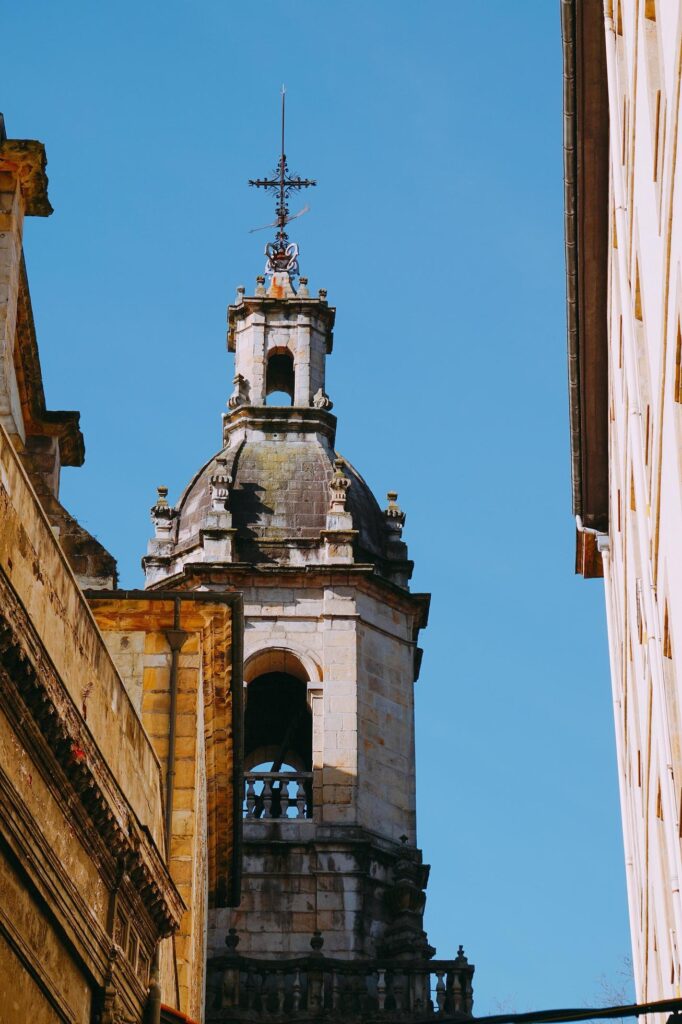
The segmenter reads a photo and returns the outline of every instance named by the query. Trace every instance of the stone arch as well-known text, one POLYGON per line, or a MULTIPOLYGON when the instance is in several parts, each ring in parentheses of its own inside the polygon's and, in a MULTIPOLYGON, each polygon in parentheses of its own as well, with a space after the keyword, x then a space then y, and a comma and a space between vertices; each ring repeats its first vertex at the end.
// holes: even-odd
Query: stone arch
POLYGON ((246 685, 262 674, 274 672, 281 672, 294 677, 303 682, 316 684, 322 682, 322 672, 316 660, 311 657, 309 653, 283 646, 268 646, 250 653, 245 660, 243 670, 243 678, 246 685))
POLYGON ((288 396, 293 404, 295 392, 295 363, 292 351, 287 346, 280 346, 270 350, 267 354, 265 389, 266 398, 273 393, 282 393, 288 396))

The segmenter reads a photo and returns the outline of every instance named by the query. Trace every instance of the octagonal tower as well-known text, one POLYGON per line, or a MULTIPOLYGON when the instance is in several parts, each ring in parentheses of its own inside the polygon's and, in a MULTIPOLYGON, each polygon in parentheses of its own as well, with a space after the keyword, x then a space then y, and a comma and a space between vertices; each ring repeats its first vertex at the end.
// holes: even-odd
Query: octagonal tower
MULTIPOLYGON (((245 689, 242 900, 239 908, 213 907, 209 909, 209 1009, 218 1007, 216 1020, 239 1019, 239 1007, 270 1006, 293 1010, 316 999, 307 960, 356 964, 364 978, 367 963, 422 964, 409 987, 411 1006, 424 1009, 429 1001, 430 948, 422 926, 427 872, 416 839, 413 687, 420 667, 419 630, 426 625, 429 597, 408 590, 412 567, 402 535, 405 517, 393 492, 382 509, 356 469, 335 450, 336 418, 325 389, 325 363, 332 349, 335 312, 322 290, 312 298, 302 277, 296 290, 291 272, 273 270, 268 288, 260 277, 251 296, 241 287, 228 311, 228 349, 235 354, 236 376, 222 424, 222 447, 196 474, 175 506, 170 506, 163 488, 152 511, 155 533, 143 562, 147 589, 241 591, 245 605, 244 670, 245 689), (252 964, 278 982, 259 981, 247 996, 252 964), (277 392, 287 404, 267 404, 277 392)), ((461 956, 440 973, 452 1013, 470 1003, 470 968, 461 956), (452 992, 460 984, 459 1005, 452 992)), ((372 999, 380 1001, 375 972, 372 999)))

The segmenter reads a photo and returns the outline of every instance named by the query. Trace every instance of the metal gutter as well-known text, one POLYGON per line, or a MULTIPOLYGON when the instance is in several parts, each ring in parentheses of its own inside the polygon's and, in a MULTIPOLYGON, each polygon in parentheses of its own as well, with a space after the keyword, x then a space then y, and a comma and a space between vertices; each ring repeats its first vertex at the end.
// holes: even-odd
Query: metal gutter
POLYGON ((569 413, 571 453, 572 506, 573 515, 583 515, 582 488, 582 466, 579 337, 577 226, 577 129, 576 106, 576 0, 561 0, 561 18, 563 62, 563 135, 564 173, 564 219, 566 274, 566 304, 568 356, 569 413))
MULTIPOLYGON (((585 527, 602 532, 608 528, 609 500, 608 431, 608 274, 610 249, 609 194, 610 157, 609 146, 609 106, 604 19, 602 0, 560 0, 563 59, 564 178, 567 341, 572 500, 573 515, 581 517, 585 527)), ((584 533, 577 536, 577 570, 587 576, 602 575, 584 533)))

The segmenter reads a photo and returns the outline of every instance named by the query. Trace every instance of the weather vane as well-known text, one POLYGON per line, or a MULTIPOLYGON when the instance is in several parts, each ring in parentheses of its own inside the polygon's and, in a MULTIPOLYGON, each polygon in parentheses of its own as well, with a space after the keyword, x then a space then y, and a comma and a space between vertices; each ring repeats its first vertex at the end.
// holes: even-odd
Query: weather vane
POLYGON ((293 192, 317 185, 315 180, 302 178, 289 172, 285 152, 285 89, 282 85, 281 100, 281 153, 278 164, 271 178, 249 180, 249 185, 259 188, 277 196, 276 209, 276 220, 262 228, 252 229, 256 231, 269 227, 277 227, 275 241, 267 243, 265 250, 267 260, 265 272, 272 275, 278 272, 286 272, 291 276, 298 275, 298 245, 289 241, 286 226, 292 220, 308 212, 309 207, 305 206, 298 213, 290 215, 288 201, 293 192))

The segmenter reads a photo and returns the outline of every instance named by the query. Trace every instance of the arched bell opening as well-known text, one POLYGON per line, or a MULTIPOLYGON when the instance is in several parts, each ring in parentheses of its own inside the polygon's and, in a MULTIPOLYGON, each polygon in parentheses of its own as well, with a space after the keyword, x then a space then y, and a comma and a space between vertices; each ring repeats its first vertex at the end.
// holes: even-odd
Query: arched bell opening
POLYGON ((270 671, 256 677, 247 685, 244 735, 245 801, 244 813, 246 818, 312 818, 312 715, 308 705, 306 682, 286 672, 270 671))
POLYGON ((282 405, 293 405, 295 390, 295 373, 293 355, 288 349, 274 349, 268 356, 266 371, 266 404, 275 406, 282 405))

